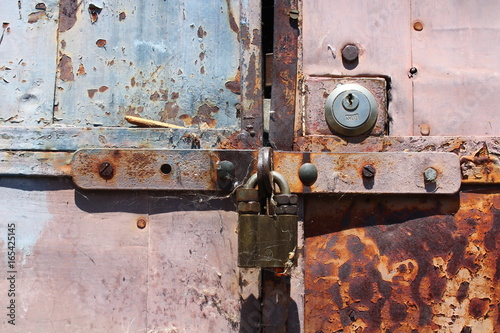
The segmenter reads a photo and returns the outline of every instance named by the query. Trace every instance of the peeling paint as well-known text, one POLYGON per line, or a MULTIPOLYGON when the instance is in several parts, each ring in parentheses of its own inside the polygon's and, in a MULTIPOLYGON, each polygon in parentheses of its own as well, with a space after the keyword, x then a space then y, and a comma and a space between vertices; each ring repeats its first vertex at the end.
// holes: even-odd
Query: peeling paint
POLYGON ((59 60, 58 70, 59 74, 59 78, 64 81, 74 81, 74 75, 72 65, 72 58, 66 55, 62 55, 59 60))
POLYGON ((64 32, 69 30, 73 27, 76 22, 77 18, 77 11, 80 4, 79 4, 77 0, 60 0, 59 5, 59 31, 64 32))

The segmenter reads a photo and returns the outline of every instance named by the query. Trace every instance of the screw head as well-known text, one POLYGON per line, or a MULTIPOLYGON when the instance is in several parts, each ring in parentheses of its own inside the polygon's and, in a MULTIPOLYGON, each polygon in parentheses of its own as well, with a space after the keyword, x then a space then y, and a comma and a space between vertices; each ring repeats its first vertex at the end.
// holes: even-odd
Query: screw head
POLYGON ((362 174, 364 178, 372 178, 375 176, 376 170, 372 165, 367 165, 363 166, 362 174))
POLYGON ((99 164, 98 169, 100 177, 106 180, 113 178, 114 174, 114 168, 112 164, 108 162, 103 162, 99 164))
POLYGON ((424 170, 424 179, 426 183, 435 183, 438 175, 438 173, 434 168, 430 167, 424 170))
POLYGON ((356 45, 351 44, 349 44, 345 46, 342 51, 342 56, 346 61, 351 62, 355 61, 358 58, 359 54, 359 50, 356 45))
POLYGON ((313 185, 316 181, 318 177, 318 171, 315 165, 314 165, 310 163, 305 163, 300 167, 299 172, 299 177, 301 181, 304 185, 309 186, 313 185))

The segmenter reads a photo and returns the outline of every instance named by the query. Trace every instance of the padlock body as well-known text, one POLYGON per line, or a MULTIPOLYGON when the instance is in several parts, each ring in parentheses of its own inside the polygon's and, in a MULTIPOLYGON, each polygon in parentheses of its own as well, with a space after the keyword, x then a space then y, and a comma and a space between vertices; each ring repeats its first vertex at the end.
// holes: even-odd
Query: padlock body
POLYGON ((265 215, 261 215, 239 214, 238 237, 238 267, 284 267, 287 262, 290 258, 290 252, 294 252, 297 245, 298 219, 296 215, 279 215, 274 217, 265 215))

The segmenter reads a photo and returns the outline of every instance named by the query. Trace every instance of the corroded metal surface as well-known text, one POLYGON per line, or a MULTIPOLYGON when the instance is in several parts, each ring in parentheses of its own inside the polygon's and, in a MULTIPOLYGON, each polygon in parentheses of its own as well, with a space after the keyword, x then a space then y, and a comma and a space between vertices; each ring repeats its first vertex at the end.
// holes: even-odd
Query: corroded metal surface
POLYGON ((71 162, 73 157, 73 153, 61 152, 28 152, 6 151, 0 151, 0 175, 18 175, 41 176, 71 176, 71 162))
POLYGON ((231 161, 235 166, 235 178, 230 181, 236 185, 240 184, 254 172, 256 160, 257 151, 211 151, 189 150, 143 150, 86 149, 75 152, 72 164, 72 177, 76 185, 82 188, 101 189, 133 189, 138 190, 142 189, 171 190, 218 190, 217 179, 217 163, 222 160, 231 161), (103 164, 107 164, 109 168, 113 169, 112 173, 103 176, 101 171, 103 164))
MULTIPOLYGON (((292 192, 323 193, 456 193, 461 185, 461 176, 458 156, 452 153, 423 152, 419 153, 355 153, 349 154, 282 152, 273 152, 274 169, 283 175, 290 186, 292 192), (310 186, 304 186, 300 180, 299 169, 305 162, 314 164, 318 171, 318 180, 310 186), (425 183, 424 172, 428 167, 437 171, 437 179, 431 183, 425 183), (373 178, 367 179, 363 174, 363 168, 369 164, 377 170, 373 178)), ((255 172, 257 151, 241 151, 159 150, 133 149, 84 149, 76 152, 72 164, 72 174, 74 182, 81 188, 110 189, 205 190, 217 190, 217 163, 223 159, 234 163, 236 171, 234 186, 241 184, 255 172), (109 169, 103 174, 103 166, 109 169)))
POLYGON ((500 196, 495 189, 490 192, 470 190, 453 197, 416 197, 390 196, 380 197, 358 196, 328 197, 307 197, 305 222, 306 240, 305 288, 306 292, 305 311, 307 332, 497 332, 500 326, 498 321, 500 294, 497 287, 499 277, 499 250, 500 196))
POLYGON ((389 115, 391 119, 391 134, 396 136, 413 135, 412 82, 407 73, 411 66, 411 42, 410 19, 411 8, 410 1, 364 1, 354 2, 347 0, 336 1, 334 5, 328 0, 302 1, 302 17, 301 46, 303 53, 302 72, 307 80, 309 76, 322 76, 326 75, 343 76, 380 76, 389 77, 391 82, 391 101, 389 105, 389 115), (354 63, 345 63, 342 58, 342 50, 346 44, 352 44, 358 47, 359 51, 358 61, 354 63))
POLYGON ((43 1, 44 9, 37 9, 37 1, 0 1, 0 56, 0 99, 2 103, 0 110, 0 126, 42 126, 52 123, 52 115, 54 96, 57 45, 55 41, 57 36, 58 0, 43 1))
POLYGON ((241 86, 241 91, 235 91, 241 94, 241 103, 238 107, 238 115, 241 119, 241 132, 235 134, 233 138, 224 143, 224 148, 255 148, 262 143, 263 123, 262 108, 263 108, 262 65, 261 42, 262 44, 261 27, 261 2, 257 1, 240 0, 241 15, 240 18, 240 66, 239 71, 234 80, 226 83, 226 88, 228 84, 241 86))
POLYGON ((275 149, 284 150, 292 150, 294 133, 294 122, 297 79, 297 64, 298 56, 297 52, 299 30, 297 17, 291 13, 298 13, 297 0, 274 0, 274 35, 271 102, 271 110, 269 128, 269 140, 275 149))
POLYGON ((17 128, 13 127, 3 127, 0 143, 0 149, 7 150, 28 150, 73 151, 83 148, 158 148, 181 149, 212 149, 218 147, 225 147, 232 144, 234 131, 230 130, 219 130, 211 129, 200 131, 193 129, 182 130, 143 128, 98 128, 88 127, 84 128, 70 127, 46 127, 42 128, 34 127, 17 128))
POLYGON ((239 128, 238 111, 236 107, 241 97, 226 87, 226 83, 237 74, 239 63, 239 42, 238 37, 239 1, 214 0, 201 2, 195 1, 162 1, 145 5, 126 0, 109 3, 100 1, 76 3, 71 0, 60 0, 60 7, 66 19, 59 22, 58 48, 58 69, 54 123, 76 126, 125 126, 124 115, 130 115, 197 128, 239 128))
POLYGON ((423 125, 429 126, 431 135, 479 135, 496 136, 500 135, 500 118, 498 114, 500 79, 499 61, 500 43, 500 23, 496 16, 500 11, 500 3, 496 1, 478 0, 458 3, 452 0, 440 1, 439 4, 430 0, 411 0, 411 21, 408 26, 413 26, 411 39, 412 45, 412 65, 418 69, 418 73, 412 78, 414 94, 414 134, 418 135, 423 125), (420 31, 414 28, 416 21, 422 25, 420 31))

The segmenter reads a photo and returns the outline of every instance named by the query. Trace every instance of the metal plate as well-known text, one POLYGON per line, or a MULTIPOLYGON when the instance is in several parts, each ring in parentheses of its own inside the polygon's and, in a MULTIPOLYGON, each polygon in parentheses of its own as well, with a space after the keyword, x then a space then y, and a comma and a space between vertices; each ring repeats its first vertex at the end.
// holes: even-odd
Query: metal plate
POLYGON ((414 134, 419 135, 424 124, 428 126, 430 135, 440 136, 447 135, 455 135, 496 136, 500 135, 500 117, 498 113, 500 82, 500 22, 497 18, 500 11, 500 2, 484 0, 464 1, 445 0, 437 2, 430 0, 411 1, 412 17, 411 26, 420 21, 422 30, 412 29, 412 63, 418 70, 418 74, 412 79, 414 92, 414 134))

